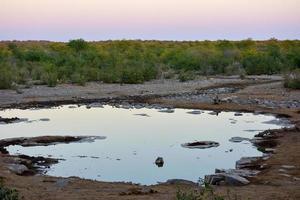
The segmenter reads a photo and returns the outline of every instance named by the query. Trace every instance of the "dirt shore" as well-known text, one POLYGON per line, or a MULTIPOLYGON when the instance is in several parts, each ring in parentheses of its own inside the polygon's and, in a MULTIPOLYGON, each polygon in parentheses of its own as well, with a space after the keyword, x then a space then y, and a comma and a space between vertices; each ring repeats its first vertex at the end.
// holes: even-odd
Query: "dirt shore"
MULTIPOLYGON (((290 120, 298 127, 300 127, 300 90, 290 90, 283 88, 281 76, 256 76, 241 80, 237 77, 213 77, 182 83, 172 80, 160 80, 138 85, 121 85, 94 83, 89 83, 85 87, 70 85, 60 85, 54 88, 49 88, 45 86, 34 86, 30 88, 24 88, 17 91, 11 90, 0 90, 0 108, 24 107, 42 105, 56 105, 64 103, 88 103, 96 101, 112 102, 117 98, 120 102, 127 101, 134 101, 138 103, 157 104, 186 108, 200 109, 263 112, 290 116, 290 120)), ((13 159, 8 156, 0 153, 0 176, 4 179, 5 185, 17 189, 23 199, 33 200, 38 199, 102 199, 174 199, 178 186, 184 190, 194 189, 196 187, 186 184, 173 185, 163 184, 145 187, 128 183, 110 183, 85 180, 74 177, 67 178, 51 177, 42 175, 30 176, 18 176, 8 170, 7 165, 13 159)), ((267 160, 262 163, 267 167, 257 176, 251 179, 250 185, 240 187, 220 186, 214 187, 218 193, 225 194, 229 189, 232 194, 236 194, 239 199, 300 199, 300 132, 298 128, 289 130, 281 130, 281 135, 278 139, 275 153, 267 160), (282 173, 280 171, 284 165, 295 166, 282 173)))

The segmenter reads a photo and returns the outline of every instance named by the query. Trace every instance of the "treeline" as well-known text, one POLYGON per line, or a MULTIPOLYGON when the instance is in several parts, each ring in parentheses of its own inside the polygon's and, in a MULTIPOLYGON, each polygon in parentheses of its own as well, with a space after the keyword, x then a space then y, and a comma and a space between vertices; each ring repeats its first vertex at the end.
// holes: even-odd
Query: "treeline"
POLYGON ((118 41, 88 42, 79 39, 69 41, 68 43, 35 41, 29 42, 0 42, 0 88, 11 88, 13 85, 33 83, 46 84, 50 86, 54 86, 58 83, 74 83, 83 85, 88 81, 102 81, 108 83, 142 83, 149 80, 160 78, 172 78, 176 77, 183 81, 191 79, 198 75, 213 75, 217 74, 232 75, 248 75, 271 74, 280 73, 284 71, 300 68, 300 40, 286 41, 279 41, 275 39, 271 39, 267 41, 255 41, 251 40, 235 41, 200 41, 190 42, 122 40, 118 41))

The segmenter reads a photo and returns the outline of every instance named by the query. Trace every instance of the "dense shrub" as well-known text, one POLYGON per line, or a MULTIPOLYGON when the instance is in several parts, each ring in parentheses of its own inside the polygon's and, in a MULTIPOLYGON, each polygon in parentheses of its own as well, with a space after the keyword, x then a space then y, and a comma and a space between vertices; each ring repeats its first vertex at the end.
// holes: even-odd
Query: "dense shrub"
POLYGON ((300 41, 296 40, 292 41, 280 41, 273 39, 266 41, 254 41, 249 39, 241 41, 197 41, 193 42, 149 41, 129 41, 125 40, 119 41, 87 42, 82 39, 71 40, 67 43, 57 42, 0 42, 0 68, 1 72, 0 77, 1 84, 0 88, 9 88, 13 82, 20 84, 24 84, 31 80, 37 80, 42 81, 50 86, 54 86, 58 83, 67 83, 69 82, 84 85, 88 81, 102 81, 108 83, 140 83, 158 78, 171 78, 178 77, 180 81, 187 81, 195 78, 195 74, 204 75, 214 75, 218 74, 231 75, 242 75, 275 74, 281 73, 287 69, 294 69, 300 67, 300 41))
POLYGON ((192 71, 181 71, 179 74, 178 78, 181 82, 185 82, 190 80, 194 80, 195 78, 196 77, 194 72, 192 71))
POLYGON ((12 72, 8 69, 10 68, 4 67, 0 67, 0 89, 7 89, 11 88, 13 81, 13 77, 12 72))
POLYGON ((300 69, 296 69, 290 72, 287 72, 284 76, 284 86, 287 88, 296 89, 300 89, 300 69))
POLYGON ((19 199, 19 195, 17 191, 15 189, 11 189, 4 187, 3 182, 2 178, 1 180, 0 178, 0 200, 17 200, 19 199))

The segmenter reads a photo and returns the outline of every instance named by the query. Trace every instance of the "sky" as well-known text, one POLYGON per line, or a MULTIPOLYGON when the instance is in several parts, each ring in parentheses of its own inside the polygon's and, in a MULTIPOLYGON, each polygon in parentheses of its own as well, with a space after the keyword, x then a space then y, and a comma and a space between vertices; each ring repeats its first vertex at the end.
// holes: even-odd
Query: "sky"
POLYGON ((38 40, 67 41, 71 39, 82 38, 89 41, 96 40, 122 39, 163 40, 216 40, 220 39, 237 40, 250 38, 262 40, 274 37, 278 39, 300 39, 300 0, 0 0, 0 40, 38 40))

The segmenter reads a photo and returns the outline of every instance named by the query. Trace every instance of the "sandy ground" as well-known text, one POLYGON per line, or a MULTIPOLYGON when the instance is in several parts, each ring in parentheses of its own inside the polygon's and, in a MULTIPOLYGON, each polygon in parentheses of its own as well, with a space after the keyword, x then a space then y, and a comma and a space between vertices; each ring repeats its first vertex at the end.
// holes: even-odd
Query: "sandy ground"
MULTIPOLYGON (((13 104, 23 104, 37 102, 70 100, 97 99, 136 96, 144 96, 143 102, 170 105, 177 107, 219 110, 233 110, 262 111, 272 113, 291 115, 291 121, 300 127, 300 109, 299 105, 300 95, 300 90, 289 90, 282 87, 281 78, 276 76, 263 76, 259 77, 249 77, 249 79, 241 80, 235 77, 217 77, 182 83, 172 80, 159 80, 140 85, 122 85, 91 83, 84 87, 69 85, 61 85, 55 88, 50 88, 43 86, 37 86, 27 89, 22 89, 22 93, 11 90, 0 90, 0 107, 4 108, 13 104), (238 90, 230 92, 217 92, 213 90, 209 93, 208 89, 230 87, 238 87, 238 90), (221 99, 232 99, 229 101, 225 100, 216 105, 211 102, 217 96, 221 99)), ((62 178, 39 175, 35 176, 18 176, 10 172, 5 166, 11 159, 0 154, 0 177, 4 177, 5 185, 17 189, 23 199, 33 200, 38 199, 77 199, 175 199, 175 194, 178 187, 187 190, 195 189, 190 185, 158 185, 146 187, 139 186, 128 183, 115 183, 99 182, 74 178, 62 178), (140 188, 146 194, 137 194, 140 188), (158 193, 150 193, 150 188, 158 193), (131 195, 120 195, 125 192, 131 195)), ((300 199, 300 132, 296 130, 284 131, 275 152, 272 157, 263 163, 268 167, 252 180, 250 185, 239 187, 218 186, 214 188, 219 193, 225 194, 228 190, 240 199, 300 199), (283 176, 279 171, 283 165, 291 165, 296 167, 286 171, 283 176)))

